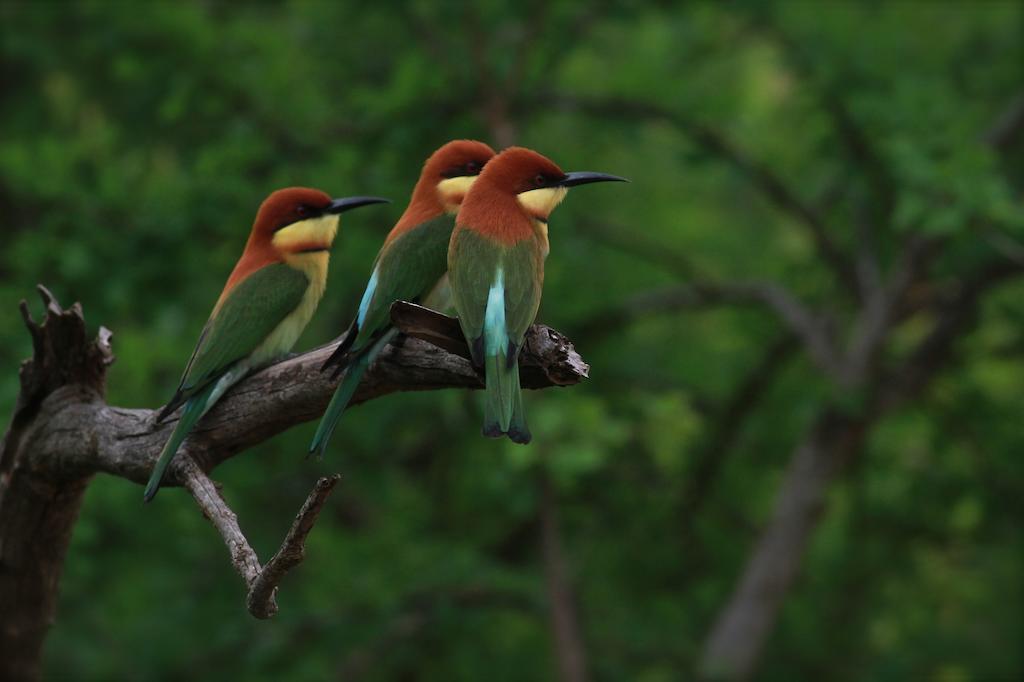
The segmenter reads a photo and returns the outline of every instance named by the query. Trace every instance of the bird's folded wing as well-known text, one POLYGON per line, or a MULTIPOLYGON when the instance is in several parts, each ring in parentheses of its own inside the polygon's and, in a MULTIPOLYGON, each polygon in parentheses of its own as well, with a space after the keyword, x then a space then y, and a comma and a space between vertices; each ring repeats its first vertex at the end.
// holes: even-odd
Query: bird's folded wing
POLYGON ((185 371, 175 399, 186 399, 217 378, 232 365, 252 353, 300 303, 309 285, 309 279, 300 271, 278 262, 256 270, 233 288, 204 328, 192 357, 185 371))
POLYGON ((447 269, 447 250, 454 222, 452 216, 441 216, 410 229, 383 247, 379 255, 360 308, 359 323, 359 335, 353 347, 356 351, 364 347, 390 325, 390 308, 393 302, 400 300, 419 302, 432 290, 447 269))

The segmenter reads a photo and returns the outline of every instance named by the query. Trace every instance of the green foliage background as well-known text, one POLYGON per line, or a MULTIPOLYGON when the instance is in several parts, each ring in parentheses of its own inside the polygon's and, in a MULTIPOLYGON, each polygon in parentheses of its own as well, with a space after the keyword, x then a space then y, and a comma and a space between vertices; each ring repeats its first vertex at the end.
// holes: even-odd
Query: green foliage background
MULTIPOLYGON (((42 281, 66 304, 80 299, 89 323, 111 327, 118 361, 109 374, 110 404, 155 407, 167 399, 265 194, 282 185, 309 184, 337 195, 371 193, 405 200, 426 154, 451 137, 493 138, 496 116, 514 127, 516 142, 541 150, 566 168, 625 174, 634 184, 579 189, 553 217, 542 321, 569 334, 594 371, 583 386, 526 394, 535 444, 525 448, 479 438, 479 396, 462 392, 396 395, 355 408, 342 421, 325 462, 302 459, 315 425, 306 423, 228 462, 215 473, 261 556, 270 556, 317 475, 341 470, 345 477, 309 542, 308 559, 283 585, 279 617, 259 623, 245 613, 243 590, 218 537, 179 489, 142 508, 140 487, 101 475, 91 485, 66 565, 58 617, 45 651, 47 675, 67 679, 545 679, 555 675, 537 523, 541 477, 552 480, 593 677, 604 680, 673 681, 693 669, 708 629, 728 595, 771 508, 782 470, 817 406, 836 397, 836 388, 800 353, 788 358, 744 422, 694 516, 685 515, 698 453, 711 442, 728 398, 783 330, 772 314, 752 307, 710 307, 610 318, 630 297, 701 277, 774 280, 841 317, 851 310, 801 225, 766 201, 744 176, 664 118, 590 115, 558 98, 611 98, 659 106, 720 131, 811 203, 819 204, 833 239, 852 251, 857 207, 870 189, 845 155, 817 88, 834 86, 880 150, 892 184, 894 233, 878 240, 885 257, 903 229, 948 236, 951 245, 936 268, 950 276, 992 254, 978 224, 996 223, 1011 239, 1024 240, 1019 190, 1023 155, 1000 157, 980 140, 1021 87, 1021 6, 1013 2, 573 3, 428 3, 0 2, 1 82, 0 414, 9 414, 17 394, 17 364, 31 349, 16 307, 42 281), (809 74, 787 55, 794 43, 812 66, 809 74)), ((837 488, 760 666, 759 679, 988 680, 1022 674, 1022 420, 1024 287, 1017 281, 989 296, 955 359, 919 401, 882 421, 870 435, 866 451, 837 488)), ((401 209, 397 206, 346 215, 334 252, 328 294, 297 351, 324 343, 347 326, 382 238, 401 209)), ((925 322, 910 320, 891 339, 892 358, 922 335, 925 322)))

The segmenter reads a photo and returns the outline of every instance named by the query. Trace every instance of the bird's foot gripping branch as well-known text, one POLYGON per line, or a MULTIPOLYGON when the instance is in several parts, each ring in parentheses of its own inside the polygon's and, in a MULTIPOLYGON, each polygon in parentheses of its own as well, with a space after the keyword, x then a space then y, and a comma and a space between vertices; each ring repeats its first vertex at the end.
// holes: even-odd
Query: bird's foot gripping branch
MULTIPOLYGON (((38 287, 46 313, 40 322, 34 320, 25 301, 20 307, 32 340, 33 356, 22 364, 20 393, 9 426, 0 443, 0 615, 0 679, 30 679, 38 677, 41 646, 55 613, 59 580, 73 528, 89 481, 95 473, 105 473, 144 485, 176 419, 157 424, 155 410, 107 406, 105 399, 106 371, 114 361, 110 331, 101 326, 95 339, 89 337, 80 304, 64 309, 44 286, 38 287)), ((274 595, 282 576, 302 559, 304 540, 338 477, 320 478, 296 518, 279 552, 261 567, 234 514, 207 473, 224 460, 295 425, 320 416, 338 381, 319 369, 337 346, 336 342, 263 369, 234 386, 200 422, 169 469, 166 485, 185 485, 203 513, 221 533, 236 568, 246 582, 249 611, 256 617, 270 617, 276 610, 274 595)), ((410 304, 396 303, 392 311, 395 326, 405 334, 404 340, 384 350, 367 373, 353 399, 353 404, 398 391, 483 387, 481 379, 468 360, 468 351, 456 320, 410 304)), ((522 357, 524 388, 574 385, 586 377, 589 369, 565 336, 537 324, 528 331, 522 357)), ((156 504, 177 503, 182 499, 167 495, 156 504)))

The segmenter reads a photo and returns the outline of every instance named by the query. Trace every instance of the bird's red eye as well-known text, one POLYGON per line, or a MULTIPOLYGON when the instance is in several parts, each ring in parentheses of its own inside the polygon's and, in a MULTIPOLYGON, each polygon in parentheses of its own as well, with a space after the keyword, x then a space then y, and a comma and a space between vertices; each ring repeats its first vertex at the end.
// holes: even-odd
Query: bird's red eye
POLYGON ((478 162, 472 161, 467 163, 465 167, 467 172, 472 175, 478 174, 481 170, 481 166, 478 162))
POLYGON ((308 214, 308 208, 304 205, 299 205, 296 209, 296 214, 300 217, 306 217, 308 214))
POLYGON ((546 177, 542 174, 537 174, 534 179, 535 186, 539 188, 544 186, 546 183, 546 177))

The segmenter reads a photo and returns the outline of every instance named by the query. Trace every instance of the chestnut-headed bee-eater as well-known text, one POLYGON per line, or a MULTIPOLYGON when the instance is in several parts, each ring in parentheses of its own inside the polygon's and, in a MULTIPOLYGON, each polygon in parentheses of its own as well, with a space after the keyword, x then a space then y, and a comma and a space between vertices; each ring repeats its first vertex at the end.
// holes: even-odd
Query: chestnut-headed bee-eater
POLYGON ((352 397, 363 375, 376 356, 397 334, 390 321, 390 306, 397 300, 416 302, 437 309, 448 308, 447 253, 455 216, 464 197, 477 176, 495 153, 487 144, 471 140, 454 140, 440 147, 426 161, 407 208, 386 238, 376 258, 356 315, 343 341, 325 364, 324 368, 347 365, 346 372, 322 418, 308 452, 322 457, 338 421, 352 397))
POLYGON ((157 492, 166 469, 179 447, 196 423, 230 387, 251 371, 267 364, 289 352, 310 320, 324 292, 328 270, 329 250, 337 232, 340 213, 361 206, 389 201, 374 197, 354 197, 334 199, 319 190, 295 187, 278 190, 270 195, 260 207, 246 245, 204 327, 175 394, 158 416, 159 422, 184 404, 180 419, 157 461, 144 493, 147 503, 157 492))
POLYGON ((603 181, 627 181, 619 176, 589 172, 564 172, 549 159, 527 148, 510 147, 491 160, 466 196, 457 217, 448 252, 448 267, 453 301, 475 365, 484 367, 486 388, 483 434, 492 438, 506 435, 516 443, 527 443, 531 438, 524 414, 519 376, 518 359, 525 333, 534 320, 541 300, 545 260, 549 251, 548 217, 572 186, 603 181))

